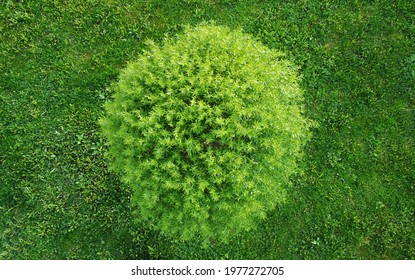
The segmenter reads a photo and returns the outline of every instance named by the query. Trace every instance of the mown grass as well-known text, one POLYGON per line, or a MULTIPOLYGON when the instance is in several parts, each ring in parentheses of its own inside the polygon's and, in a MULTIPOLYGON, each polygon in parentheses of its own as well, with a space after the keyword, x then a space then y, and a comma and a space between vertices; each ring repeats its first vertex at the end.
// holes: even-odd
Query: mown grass
POLYGON ((0 2, 0 259, 201 259, 415 259, 414 104, 415 61, 415 4, 410 0, 344 1, 233 1, 229 0, 143 1, 94 0, 82 1, 7 1, 0 2), (142 225, 135 224, 130 212, 128 187, 121 184, 116 175, 109 172, 104 155, 106 149, 97 125, 104 101, 109 98, 108 86, 117 79, 118 72, 143 49, 146 37, 160 42, 164 35, 180 32, 183 24, 194 24, 209 20, 232 27, 239 27, 258 38, 269 47, 281 50, 301 68, 307 115, 319 123, 306 150, 302 173, 293 178, 286 204, 279 206, 257 230, 235 237, 227 245, 213 244, 207 249, 197 242, 185 243, 166 239, 142 225))

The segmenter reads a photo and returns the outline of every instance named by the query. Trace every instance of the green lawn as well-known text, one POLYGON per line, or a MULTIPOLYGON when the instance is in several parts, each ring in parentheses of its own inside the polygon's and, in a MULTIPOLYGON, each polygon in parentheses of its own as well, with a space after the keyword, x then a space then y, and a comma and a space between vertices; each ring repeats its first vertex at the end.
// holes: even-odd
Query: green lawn
POLYGON ((410 0, 339 1, 313 0, 282 1, 278 0, 124 0, 3 0, 0 6, 0 259, 376 259, 415 259, 415 111, 415 2, 410 0), (110 98, 109 85, 116 80, 120 70, 143 50, 147 37, 161 43, 165 33, 173 35, 182 30, 183 25, 211 21, 234 28, 239 27, 261 40, 268 47, 281 50, 300 67, 308 117, 319 123, 305 151, 305 159, 301 164, 303 172, 292 179, 287 202, 275 209, 257 229, 234 237, 228 245, 216 244, 204 249, 196 242, 185 243, 167 239, 141 225, 135 223, 130 213, 129 190, 108 168, 104 155, 107 148, 100 134, 97 120, 103 113, 102 104, 110 98))

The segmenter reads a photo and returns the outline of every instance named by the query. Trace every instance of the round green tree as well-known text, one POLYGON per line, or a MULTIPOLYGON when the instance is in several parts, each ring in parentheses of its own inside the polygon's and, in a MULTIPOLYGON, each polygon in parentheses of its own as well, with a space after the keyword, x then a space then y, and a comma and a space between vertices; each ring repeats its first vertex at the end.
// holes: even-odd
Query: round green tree
POLYGON ((187 240, 195 236, 224 241, 232 234, 251 229, 266 216, 266 212, 284 200, 286 194, 285 189, 291 174, 296 171, 303 144, 308 139, 309 121, 303 116, 301 106, 302 96, 295 67, 285 59, 282 53, 269 49, 253 38, 240 31, 204 23, 196 27, 186 27, 184 32, 174 38, 166 38, 161 47, 149 41, 147 50, 125 68, 114 86, 113 99, 106 104, 106 114, 100 121, 103 132, 108 141, 110 165, 132 189, 132 202, 138 219, 167 235, 187 240))

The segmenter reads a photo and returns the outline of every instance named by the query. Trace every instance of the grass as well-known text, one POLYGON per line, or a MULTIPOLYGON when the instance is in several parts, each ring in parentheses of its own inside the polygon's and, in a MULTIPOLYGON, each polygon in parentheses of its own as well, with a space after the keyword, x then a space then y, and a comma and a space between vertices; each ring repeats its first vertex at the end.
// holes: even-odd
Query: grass
POLYGON ((232 1, 228 0, 146 1, 91 0, 85 1, 18 1, 6 0, 0 6, 0 259, 315 259, 415 259, 415 152, 414 147, 415 17, 415 4, 408 0, 363 2, 359 1, 232 1), (268 219, 255 230, 233 238, 228 245, 215 244, 203 250, 197 242, 187 243, 167 239, 141 225, 135 224, 130 212, 128 187, 121 184, 116 175, 108 171, 104 155, 106 148, 99 133, 97 120, 103 112, 102 105, 110 96, 107 88, 117 77, 119 71, 143 49, 146 38, 161 42, 163 35, 179 33, 183 24, 194 24, 211 20, 230 27, 240 27, 258 38, 269 47, 281 50, 300 67, 307 114, 319 123, 306 150, 302 173, 294 177, 287 202, 270 213, 268 219))

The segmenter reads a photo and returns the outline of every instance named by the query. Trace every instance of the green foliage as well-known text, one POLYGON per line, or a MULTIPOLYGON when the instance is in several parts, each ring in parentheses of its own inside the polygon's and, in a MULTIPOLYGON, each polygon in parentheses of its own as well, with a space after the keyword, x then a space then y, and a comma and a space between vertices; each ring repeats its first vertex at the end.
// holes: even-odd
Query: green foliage
POLYGON ((0 259, 269 259, 415 259, 415 148, 414 144, 415 27, 413 18, 415 2, 406 0, 349 1, 327 0, 316 1, 300 0, 246 0, 242 1, 220 0, 80 0, 68 1, 46 0, 0 0, 0 259), (107 149, 99 132, 97 122, 109 93, 106 89, 119 74, 120 70, 143 50, 146 37, 162 43, 164 33, 173 35, 182 30, 182 24, 195 24, 211 20, 220 25, 242 29, 259 39, 265 46, 283 51, 300 69, 306 114, 319 123, 305 149, 305 156, 301 162, 303 172, 293 178, 293 184, 289 185, 285 202, 267 213, 267 217, 256 229, 233 237, 228 244, 212 242, 208 248, 200 249, 200 241, 183 242, 171 239, 134 222, 130 203, 131 191, 108 169, 104 155, 107 149))
POLYGON ((239 31, 232 31, 224 27, 203 24, 194 28, 186 27, 184 33, 172 39, 167 37, 161 47, 149 41, 149 49, 124 69, 115 87, 114 100, 106 104, 107 115, 100 122, 109 144, 109 155, 113 169, 122 174, 122 180, 133 187, 133 203, 137 208, 137 216, 168 236, 180 236, 184 241, 200 234, 205 239, 211 238, 225 241, 232 234, 253 228, 256 221, 264 219, 267 211, 274 208, 276 204, 283 201, 285 196, 285 187, 291 174, 296 171, 296 162, 301 154, 301 149, 308 136, 309 121, 301 114, 302 93, 299 87, 295 67, 283 58, 282 54, 267 48, 257 41, 239 31))

